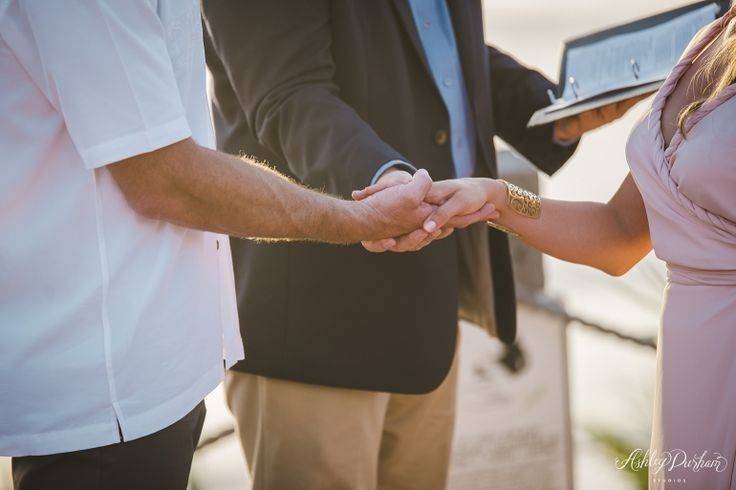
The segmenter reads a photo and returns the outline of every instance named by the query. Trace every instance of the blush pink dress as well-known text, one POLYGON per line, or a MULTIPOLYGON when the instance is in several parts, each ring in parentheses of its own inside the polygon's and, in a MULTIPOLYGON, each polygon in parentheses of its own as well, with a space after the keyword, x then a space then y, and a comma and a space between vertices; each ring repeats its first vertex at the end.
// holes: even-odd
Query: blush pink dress
POLYGON ((725 16, 707 28, 704 35, 690 46, 655 97, 650 110, 634 128, 627 144, 626 153, 632 174, 645 204, 654 251, 667 264, 668 274, 658 346, 657 377, 650 459, 650 489, 700 489, 707 490, 736 489, 735 457, 736 453, 736 85, 731 86, 696 112, 687 123, 687 138, 678 132, 667 147, 661 131, 661 116, 665 101, 693 60, 722 30, 736 14, 735 6, 725 16))

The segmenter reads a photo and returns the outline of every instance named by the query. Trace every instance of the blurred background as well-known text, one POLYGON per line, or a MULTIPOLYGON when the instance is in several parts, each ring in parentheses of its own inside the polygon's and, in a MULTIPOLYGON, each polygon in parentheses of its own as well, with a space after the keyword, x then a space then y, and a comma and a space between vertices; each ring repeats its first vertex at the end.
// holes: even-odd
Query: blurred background
MULTIPOLYGON (((616 469, 615 457, 634 448, 647 449, 655 362, 654 350, 583 326, 579 323, 540 318, 522 312, 522 348, 526 340, 523 331, 530 323, 529 329, 567 325, 567 336, 561 351, 567 354, 567 382, 569 386, 569 400, 563 397, 558 400, 563 408, 569 403, 572 440, 569 467, 564 469, 551 467, 550 471, 571 476, 540 483, 531 488, 567 488, 605 490, 641 488, 642 476, 616 469)), ((556 77, 563 42, 569 38, 693 2, 678 0, 484 0, 486 41, 513 54, 527 64, 538 68, 552 78, 556 77)), ((545 295, 555 300, 570 314, 638 338, 655 338, 664 281, 664 266, 651 254, 623 278, 611 278, 600 272, 544 257, 545 295)), ((545 196, 575 200, 606 200, 613 194, 628 171, 624 155, 624 147, 629 130, 649 102, 643 102, 618 122, 587 135, 572 160, 552 178, 540 177, 540 190, 545 196)), ((241 451, 234 437, 226 436, 198 452, 193 465, 191 487, 200 490, 247 488, 248 482, 241 451)), ((462 363, 459 432, 483 434, 504 423, 489 410, 484 416, 462 416, 472 412, 469 392, 480 387, 471 378, 479 375, 476 349, 486 349, 494 355, 493 362, 502 354, 500 347, 485 338, 486 346, 474 341, 478 329, 464 325, 462 363)), ((203 438, 217 436, 231 428, 231 420, 224 403, 222 392, 218 390, 208 397, 208 415, 203 438)), ((487 488, 500 490, 530 488, 521 484, 511 487, 501 481, 456 478, 450 483, 453 489, 487 488)), ((0 458, 0 490, 10 489, 8 461, 0 458)), ((564 441, 558 449, 564 452, 568 443, 564 441)))

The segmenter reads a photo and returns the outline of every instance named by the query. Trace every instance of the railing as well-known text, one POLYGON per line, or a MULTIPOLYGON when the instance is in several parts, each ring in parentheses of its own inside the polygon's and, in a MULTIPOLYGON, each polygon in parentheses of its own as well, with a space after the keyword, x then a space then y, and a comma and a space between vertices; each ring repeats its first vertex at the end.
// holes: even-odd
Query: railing
POLYGON ((594 321, 569 314, 560 304, 552 300, 546 295, 538 293, 526 293, 520 290, 518 301, 522 304, 531 308, 547 312, 559 318, 568 325, 575 324, 602 334, 612 336, 620 340, 636 344, 637 345, 656 349, 656 339, 649 337, 637 337, 622 333, 619 329, 603 325, 594 321))

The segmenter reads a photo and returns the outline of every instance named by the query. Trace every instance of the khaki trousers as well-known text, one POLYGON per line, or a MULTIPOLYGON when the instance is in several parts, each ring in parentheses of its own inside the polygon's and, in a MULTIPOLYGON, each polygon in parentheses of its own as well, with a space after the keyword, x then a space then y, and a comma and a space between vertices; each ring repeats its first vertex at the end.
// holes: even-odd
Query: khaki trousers
POLYGON ((454 425, 458 363, 457 353, 449 374, 438 389, 425 395, 406 395, 336 388, 305 384, 232 371, 228 372, 225 383, 227 402, 236 420, 237 432, 244 450, 254 490, 314 490, 318 489, 383 490, 443 490, 446 485, 454 425))

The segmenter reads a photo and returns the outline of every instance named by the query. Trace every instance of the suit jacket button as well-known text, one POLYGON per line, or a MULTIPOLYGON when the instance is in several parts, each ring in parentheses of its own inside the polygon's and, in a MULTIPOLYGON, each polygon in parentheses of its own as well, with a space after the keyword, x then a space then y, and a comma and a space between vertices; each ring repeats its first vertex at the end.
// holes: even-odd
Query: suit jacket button
POLYGON ((434 137, 434 141, 436 145, 441 146, 445 145, 447 143, 448 137, 448 132, 445 130, 437 130, 435 133, 434 137))

